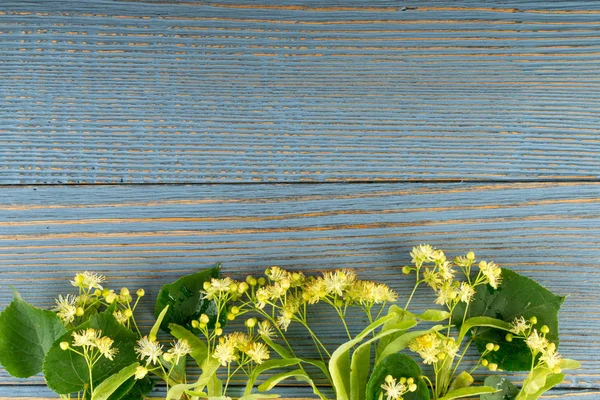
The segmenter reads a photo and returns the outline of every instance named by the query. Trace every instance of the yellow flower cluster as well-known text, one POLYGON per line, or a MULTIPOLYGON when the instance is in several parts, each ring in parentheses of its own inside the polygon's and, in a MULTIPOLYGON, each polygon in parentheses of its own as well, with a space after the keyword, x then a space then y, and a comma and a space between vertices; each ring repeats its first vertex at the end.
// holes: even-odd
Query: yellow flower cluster
POLYGON ((118 352, 118 348, 113 348, 114 341, 110 337, 102 336, 102 331, 91 328, 72 333, 73 341, 70 343, 61 341, 60 346, 62 350, 70 350, 87 358, 93 363, 103 356, 111 361, 118 352), (72 347, 81 347, 81 352, 72 347))
POLYGON ((250 361, 261 365, 265 360, 269 359, 269 351, 266 345, 245 333, 239 332, 233 332, 223 337, 219 338, 219 343, 215 348, 212 356, 220 362, 222 366, 226 366, 232 362, 236 361, 242 365, 250 361))
POLYGON ((448 357, 454 357, 459 349, 459 345, 454 338, 449 338, 435 332, 420 336, 411 342, 410 341, 409 348, 410 350, 419 354, 425 364, 434 364, 445 359, 448 357))
POLYGON ((458 302, 469 303, 475 294, 475 287, 482 284, 489 284, 496 289, 501 282, 501 270, 494 262, 480 261, 478 265, 480 270, 474 280, 471 276, 471 267, 476 263, 475 254, 470 252, 463 256, 456 257, 452 262, 448 261, 444 252, 427 244, 413 247, 411 254, 413 266, 403 266, 403 271, 406 275, 416 270, 417 278, 417 285, 424 282, 437 293, 436 304, 445 305, 450 309, 454 308, 458 302), (457 267, 462 271, 466 278, 466 283, 455 280, 457 267))
MULTIPOLYGON (((76 318, 92 314, 102 305, 108 306, 114 303, 117 305, 113 315, 118 322, 129 328, 130 323, 133 319, 133 313, 141 297, 145 295, 144 289, 140 289, 136 291, 137 299, 133 305, 133 299, 128 288, 123 288, 117 293, 102 286, 107 281, 104 276, 86 271, 77 275, 70 281, 72 286, 79 288, 79 295, 68 294, 65 296, 59 295, 55 301, 56 305, 51 311, 55 311, 66 327, 75 323, 76 318)), ((79 323, 84 322, 85 318, 77 322, 79 323)))
POLYGON ((538 323, 536 316, 526 320, 522 316, 513 320, 512 324, 511 333, 506 336, 507 341, 512 341, 515 337, 523 339, 530 350, 534 358, 539 354, 538 366, 545 365, 555 373, 561 373, 560 363, 562 359, 561 355, 557 352, 556 344, 549 341, 546 336, 550 331, 547 325, 541 326, 539 330, 533 327, 538 323))

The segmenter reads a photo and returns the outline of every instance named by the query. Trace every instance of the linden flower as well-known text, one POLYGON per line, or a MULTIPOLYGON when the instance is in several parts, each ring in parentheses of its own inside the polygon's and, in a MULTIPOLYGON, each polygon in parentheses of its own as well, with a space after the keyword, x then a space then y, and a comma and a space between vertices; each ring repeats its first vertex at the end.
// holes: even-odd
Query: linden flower
POLYGON ((274 331, 271 324, 268 320, 262 320, 258 325, 258 334, 262 336, 271 337, 273 336, 274 331))
POLYGON ((235 344, 230 341, 224 341, 223 343, 219 343, 215 348, 212 357, 218 360, 222 366, 226 366, 233 361, 237 359, 236 352, 235 344))
POLYGON ((438 272, 442 279, 448 281, 448 280, 452 280, 454 277, 455 272, 452 268, 451 262, 445 261, 438 266, 438 272))
POLYGON ((97 341, 101 336, 102 331, 89 328, 89 329, 76 332, 72 332, 73 341, 72 345, 78 347, 88 346, 95 347, 97 341))
POLYGON ((454 258, 454 264, 460 267, 470 267, 472 264, 473 262, 474 261, 465 256, 459 256, 454 258))
POLYGON ((409 345, 410 350, 417 353, 422 357, 425 364, 431 364, 437 362, 438 360, 437 356, 440 352, 441 341, 435 333, 429 333, 421 336, 412 341, 409 345))
POLYGON ((168 353, 172 355, 172 356, 176 358, 175 365, 179 362, 180 358, 186 355, 191 353, 191 348, 187 340, 184 339, 174 342, 172 348, 168 350, 168 353))
POLYGON ((96 346, 102 355, 108 359, 112 361, 115 355, 118 351, 118 349, 112 347, 114 341, 110 338, 105 336, 100 338, 96 341, 96 346))
POLYGON ((381 387, 385 392, 386 400, 401 400, 403 399, 402 395, 408 391, 406 386, 402 383, 398 382, 395 378, 387 379, 386 377, 386 383, 382 384, 381 387))
POLYGON ((249 348, 245 353, 257 364, 262 364, 265 360, 269 359, 270 354, 265 344, 263 343, 253 342, 249 347, 249 348))
POLYGON ((291 318, 288 318, 285 314, 278 316, 276 322, 278 327, 285 331, 287 331, 288 328, 291 322, 291 318))
POLYGON ((418 246, 414 246, 410 254, 412 258, 412 262, 419 267, 425 262, 430 262, 434 260, 434 250, 432 246, 427 244, 423 244, 418 246))
POLYGON ((57 314, 62 321, 67 324, 74 321, 76 315, 77 309, 77 297, 73 295, 69 294, 64 297, 60 294, 55 301, 57 306, 51 310, 57 312, 57 314))
POLYGON ((209 285, 203 293, 205 293, 205 298, 211 300, 215 299, 222 293, 228 293, 230 290, 230 286, 235 282, 231 278, 227 277, 226 278, 220 279, 212 278, 209 285))
POLYGON ((479 267, 483 275, 488 279, 488 282, 495 290, 501 282, 501 269, 495 263, 491 262, 482 261, 479 263, 479 267))
POLYGON ((290 276, 289 272, 280 268, 276 266, 274 266, 269 268, 265 271, 265 275, 271 280, 276 282, 280 281, 285 278, 290 278, 290 276))
POLYGON ((76 275, 73 281, 70 281, 73 286, 86 290, 96 289, 103 290, 102 283, 106 282, 105 276, 92 273, 88 271, 84 271, 86 272, 76 274, 76 275))
POLYGON ((560 365, 561 359, 561 355, 554 350, 556 349, 547 349, 547 351, 540 357, 540 361, 546 363, 547 367, 551 369, 552 369, 560 365))
POLYGON ((542 352, 546 349, 549 343, 545 337, 539 335, 536 328, 534 329, 530 336, 524 341, 530 349, 535 351, 542 352))
POLYGON ((425 268, 425 270, 423 274, 423 281, 427 283, 432 289, 436 290, 443 284, 440 274, 429 269, 430 268, 425 268))
POLYGON ((448 305, 450 306, 459 295, 455 288, 451 283, 451 281, 445 281, 439 289, 437 293, 438 293, 438 297, 436 298, 435 303, 441 305, 448 305))
POLYGON ((515 318, 513 322, 511 324, 512 326, 510 330, 513 333, 519 335, 526 332, 530 327, 529 323, 525 319, 522 315, 521 317, 517 318, 515 318))
POLYGON ((138 353, 140 359, 142 360, 146 359, 146 365, 151 364, 157 364, 159 358, 163 353, 163 346, 158 343, 157 341, 149 340, 147 336, 144 336, 143 338, 137 341, 137 345, 135 348, 136 353, 138 353))
POLYGON ((113 315, 117 321, 118 322, 123 325, 125 325, 129 319, 124 313, 119 310, 113 313, 113 315))
POLYGON ((325 272, 323 275, 324 286, 327 294, 334 294, 339 296, 343 296, 345 291, 356 279, 356 274, 352 271, 348 269, 342 269, 331 272, 325 272))
POLYGON ((303 296, 309 304, 314 304, 318 303, 321 299, 325 298, 327 294, 327 290, 325 286, 325 281, 320 277, 315 279, 309 279, 305 285, 303 291, 303 296))
POLYGON ((467 283, 465 282, 461 282, 461 285, 459 291, 459 295, 460 301, 465 303, 469 303, 474 295, 475 295, 475 291, 473 287, 467 283))

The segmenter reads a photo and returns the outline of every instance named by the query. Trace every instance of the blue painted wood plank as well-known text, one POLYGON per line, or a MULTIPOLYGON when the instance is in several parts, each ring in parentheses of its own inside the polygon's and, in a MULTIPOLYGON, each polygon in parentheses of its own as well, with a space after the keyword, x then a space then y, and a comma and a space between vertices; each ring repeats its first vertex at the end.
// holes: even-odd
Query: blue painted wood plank
POLYGON ((429 1, 411 2, 383 1, 373 5, 354 0, 291 2, 229 0, 220 2, 170 1, 3 1, 0 10, 0 184, 45 183, 256 182, 496 179, 595 179, 600 176, 598 78, 600 46, 600 3, 591 1, 497 1, 473 8, 472 2, 429 1))
MULTIPOLYGON (((581 390, 597 390, 600 361, 597 353, 600 301, 598 294, 600 250, 597 245, 600 234, 600 184, 555 183, 462 184, 267 185, 160 185, 20 187, 3 188, 0 204, 0 305, 8 305, 11 295, 8 285, 14 286, 30 301, 39 306, 51 307, 54 293, 70 291, 67 279, 77 272, 86 269, 109 275, 111 287, 145 287, 149 295, 142 303, 141 325, 147 330, 152 322, 152 300, 161 285, 182 275, 221 261, 225 272, 240 278, 274 264, 315 274, 322 268, 354 268, 359 275, 387 282, 406 298, 411 286, 409 280, 400 273, 400 267, 409 261, 408 252, 413 245, 426 242, 442 247, 451 257, 473 249, 479 257, 493 260, 539 281, 556 293, 569 296, 561 312, 561 350, 565 355, 583 361, 582 369, 569 374, 561 388, 575 395, 581 390)), ((313 318, 315 329, 324 333, 326 345, 332 346, 343 341, 343 330, 331 323, 332 316, 324 310, 313 318)), ((434 299, 424 291, 416 299, 415 308, 430 307, 434 299)), ((290 333, 302 349, 314 351, 298 329, 290 333)), ((25 383, 0 372, 0 386, 25 383)), ((364 322, 357 316, 352 319, 352 329, 356 330, 364 322)), ((30 381, 41 386, 42 379, 35 377, 30 381)))

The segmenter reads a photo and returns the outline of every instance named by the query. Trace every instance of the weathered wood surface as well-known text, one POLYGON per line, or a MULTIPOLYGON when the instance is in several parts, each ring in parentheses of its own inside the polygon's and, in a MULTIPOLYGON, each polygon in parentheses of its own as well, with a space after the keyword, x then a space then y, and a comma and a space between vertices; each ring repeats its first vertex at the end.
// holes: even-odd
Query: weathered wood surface
MULTIPOLYGON (((561 350, 584 365, 546 398, 600 399, 599 317, 600 161, 599 121, 600 9, 599 1, 474 1, 254 0, 185 1, 173 0, 4 0, 0 2, 0 186, 0 227, 0 309, 10 301, 10 284, 39 306, 50 307, 54 292, 70 290, 66 279, 83 268, 108 274, 115 286, 144 286, 150 294, 179 275, 222 261, 226 272, 241 276, 273 264, 314 272, 324 267, 353 267, 362 275, 387 281, 404 294, 410 283, 398 273, 412 245, 428 241, 454 254, 470 249, 542 282, 555 293, 570 294, 561 313, 561 350), (103 185, 62 187, 65 182, 103 185), (394 181, 422 181, 428 184, 398 183, 394 181)), ((29 381, 14 380, 0 368, 0 398, 53 396, 39 377, 29 381)), ((324 313, 314 320, 331 345, 343 338, 324 313)), ((288 387, 285 397, 314 397, 305 388, 288 387)), ((143 326, 151 324, 151 294, 143 304, 143 326)), ((421 294, 414 306, 425 307, 433 299, 421 294)), ((297 330, 298 344, 308 346, 297 330)))
MULTIPOLYGON (((143 305, 142 323, 146 328, 151 322, 151 299, 161 285, 183 274, 221 261, 225 272, 237 276, 255 273, 272 264, 316 273, 321 268, 339 267, 354 268, 359 274, 384 280, 405 296, 412 284, 399 270, 409 259, 408 252, 413 245, 426 242, 441 246, 452 256, 469 250, 536 279, 556 293, 569 296, 561 312, 561 349, 564 354, 582 361, 584 367, 568 376, 561 388, 575 395, 583 389, 597 390, 599 363, 597 334, 600 304, 598 293, 600 275, 596 273, 600 250, 597 245, 600 234, 600 183, 512 183, 508 184, 475 184, 251 185, 161 186, 7 187, 3 189, 0 209, 0 304, 7 304, 11 296, 10 283, 36 305, 47 307, 53 303, 52 293, 70 291, 67 279, 77 271, 87 269, 107 274, 115 288, 144 286, 149 294, 143 305)), ((343 340, 342 330, 330 322, 330 315, 324 314, 314 317, 315 329, 323 333, 330 346, 343 340)), ((15 386, 23 383, 1 372, 0 377, 0 395, 12 394, 15 386)), ((414 306, 422 309, 434 300, 424 290, 414 306)), ((296 331, 297 343, 310 347, 302 332, 296 331)), ((39 378, 32 381, 40 386, 44 382, 39 378)))
POLYGON ((600 53, 600 4, 596 1, 502 1, 485 3, 464 1, 249 1, 157 1, 3 0, 0 5, 0 171, 1 183, 166 183, 215 182, 431 180, 595 179, 600 176, 598 109, 600 53))

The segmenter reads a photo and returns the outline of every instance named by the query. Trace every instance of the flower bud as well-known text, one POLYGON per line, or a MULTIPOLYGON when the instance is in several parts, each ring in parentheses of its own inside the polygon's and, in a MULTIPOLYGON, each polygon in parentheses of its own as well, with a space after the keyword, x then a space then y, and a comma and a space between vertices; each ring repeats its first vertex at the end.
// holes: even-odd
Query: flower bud
POLYGON ((537 324, 537 322, 538 322, 536 317, 534 316, 530 318, 529 322, 533 325, 537 324))
POLYGON ((217 328, 221 327, 221 323, 218 321, 216 321, 215 324, 215 328, 217 328))
POLYGON ((285 310, 287 311, 284 311, 284 314, 283 314, 286 319, 291 319, 293 317, 293 313, 289 311, 285 310))
POLYGON ((264 274, 268 276, 269 274, 270 276, 271 270, 270 268, 266 268, 264 272, 264 274))
POLYGON ((113 293, 110 293, 109 295, 105 297, 105 301, 109 304, 111 304, 117 299, 117 295, 113 293))
POLYGON ((103 289, 102 292, 102 296, 105 297, 106 297, 112 292, 108 289, 103 289))
POLYGON ((543 325, 540 329, 540 332, 544 334, 550 333, 548 332, 550 331, 548 326, 547 325, 543 325))
POLYGON ((440 360, 440 361, 445 359, 446 357, 446 353, 441 352, 437 354, 437 359, 440 360))
POLYGON ((199 322, 202 323, 207 324, 209 322, 209 318, 206 314, 202 314, 199 319, 199 322))
POLYGON ((482 260, 478 265, 480 269, 485 269, 487 266, 487 262, 482 260))
POLYGON ((124 287, 122 288, 121 288, 120 292, 121 296, 129 296, 130 294, 130 292, 128 288, 124 287))
POLYGON ((413 383, 408 385, 408 390, 411 392, 415 392, 417 389, 417 384, 416 384, 413 383))
POLYGON ((551 341, 548 345, 548 350, 552 352, 556 350, 556 344, 552 342, 551 341))
POLYGON ((285 290, 287 290, 291 287, 291 283, 290 283, 289 279, 285 278, 280 281, 280 283, 281 287, 285 290))
POLYGON ((227 314, 227 320, 231 321, 235 319, 235 314, 234 314, 230 312, 228 313, 227 314))
POLYGON ((250 318, 245 321, 245 325, 249 328, 253 328, 256 324, 257 321, 256 318, 250 318))
POLYGON ((482 366, 486 367, 489 363, 487 359, 482 359, 481 364, 482 366))
POLYGON ((80 317, 84 315, 85 312, 83 308, 81 307, 77 307, 76 310, 76 316, 80 317))
POLYGON ((230 311, 235 315, 239 314, 240 310, 238 306, 233 306, 230 311))
POLYGON ((247 284, 251 286, 255 286, 258 283, 256 278, 253 277, 249 275, 246 279, 247 284))
POLYGON ((402 269, 402 273, 407 275, 410 274, 411 270, 412 269, 408 266, 404 266, 402 269))
POLYGON ((238 286, 237 283, 234 283, 230 284, 229 288, 231 292, 236 292, 238 290, 238 286))
POLYGON ((215 330, 215 334, 218 336, 222 335, 223 331, 222 328, 216 328, 215 330))
POLYGON ((406 382, 408 385, 409 383, 409 385, 414 383, 414 378, 410 377, 412 378, 408 378, 406 382))
POLYGON ((499 366, 495 363, 491 363, 488 365, 488 369, 491 371, 497 371, 498 367, 499 366))
POLYGON ((145 290, 143 288, 139 288, 141 289, 138 289, 136 293, 138 297, 144 297, 145 295, 145 290))
POLYGON ((261 286, 265 285, 266 281, 267 280, 263 277, 260 277, 258 280, 258 284, 261 286))
POLYGON ((60 348, 64 351, 68 350, 70 346, 68 342, 64 341, 60 343, 60 348))
POLYGON ((487 343, 486 346, 486 350, 489 351, 493 351, 494 348, 494 344, 492 343, 487 343))
POLYGON ((124 312, 124 316, 128 318, 131 318, 133 315, 133 313, 131 309, 126 309, 124 312))
POLYGON ((405 384, 407 382, 407 378, 405 377, 401 377, 400 379, 400 383, 403 384, 405 384))
POLYGON ((292 275, 292 280, 296 282, 300 281, 301 279, 301 275, 299 273, 295 272, 292 275))
POLYGON ((203 284, 203 288, 205 291, 209 289, 210 289, 211 285, 209 281, 205 281, 203 284))
POLYGON ((98 297, 102 295, 102 290, 98 289, 97 288, 94 292, 94 295, 98 297))
POLYGON ((513 335, 509 333, 507 335, 506 333, 505 340, 508 342, 512 342, 513 338, 513 335))
POLYGON ((244 293, 249 289, 249 285, 245 282, 243 282, 239 284, 238 289, 239 294, 244 293))
POLYGON ((392 375, 387 375, 385 378, 385 382, 389 384, 393 382, 394 379, 392 375))
POLYGON ((198 320, 192 320, 191 323, 192 327, 196 329, 198 328, 200 324, 198 320))
POLYGON ((466 258, 472 261, 475 259, 475 255, 474 252, 471 251, 466 254, 466 258))
POLYGON ((493 350, 493 351, 497 352, 500 348, 501 347, 497 344, 495 344, 493 350))

